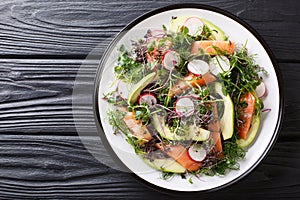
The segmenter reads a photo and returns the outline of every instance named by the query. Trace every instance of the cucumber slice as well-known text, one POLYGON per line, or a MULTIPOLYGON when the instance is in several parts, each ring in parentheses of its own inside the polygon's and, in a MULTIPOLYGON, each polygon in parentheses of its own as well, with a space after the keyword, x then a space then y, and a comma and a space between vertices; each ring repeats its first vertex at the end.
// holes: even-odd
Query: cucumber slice
POLYGON ((222 133, 223 139, 226 140, 232 137, 234 130, 234 106, 229 94, 225 95, 222 90, 224 88, 221 83, 217 83, 219 82, 215 83, 215 92, 221 96, 224 102, 224 112, 220 120, 220 124, 222 133))
POLYGON ((248 135, 246 139, 241 139, 237 140, 237 144, 241 147, 244 147, 242 148, 249 146, 254 140, 255 139, 260 126, 260 114, 258 114, 254 116, 252 121, 251 126, 249 130, 248 135))
POLYGON ((131 105, 135 103, 138 99, 142 90, 149 84, 153 81, 154 81, 156 77, 156 73, 154 71, 143 78, 135 85, 134 86, 129 93, 128 98, 128 104, 131 105))

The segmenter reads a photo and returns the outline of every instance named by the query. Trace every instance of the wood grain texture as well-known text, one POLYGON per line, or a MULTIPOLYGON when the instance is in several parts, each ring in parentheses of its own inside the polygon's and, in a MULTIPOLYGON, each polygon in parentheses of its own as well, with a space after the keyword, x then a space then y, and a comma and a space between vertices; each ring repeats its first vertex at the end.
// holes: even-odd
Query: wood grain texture
MULTIPOLYGON (((154 199, 166 199, 166 195, 153 190, 135 180, 132 176, 126 173, 114 170, 102 164, 89 154, 81 142, 78 137, 64 136, 15 136, 8 135, 4 136, 0 136, 0 199, 43 198, 68 199, 81 198, 106 199, 104 198, 120 199, 154 199)), ((257 169, 246 178, 229 188, 209 194, 201 194, 201 199, 216 199, 220 198, 225 199, 248 195, 242 199, 259 198, 263 195, 265 199, 274 199, 279 197, 282 199, 299 196, 299 181, 296 177, 300 177, 299 158, 299 154, 300 148, 296 141, 278 142, 273 150, 257 169), (280 165, 278 160, 279 156, 281 158, 280 165)), ((87 137, 89 148, 93 148, 100 153, 102 152, 96 137, 87 137)), ((181 199, 177 196, 172 198, 177 199, 181 199)))
POLYGON ((84 69, 79 72, 80 83, 77 84, 82 87, 90 89, 89 93, 73 95, 73 89, 77 75, 83 61, 79 60, 44 60, 40 59, 36 60, 0 60, 0 131, 2 135, 7 132, 21 134, 21 133, 36 134, 62 134, 60 135, 76 134, 74 123, 73 114, 77 114, 79 119, 80 126, 89 126, 94 123, 90 114, 93 106, 78 105, 72 109, 72 101, 77 100, 81 102, 85 102, 86 98, 91 102, 93 94, 93 80, 98 63, 98 61, 85 61, 84 69), (89 113, 88 120, 85 116, 87 111, 89 113))
MULTIPOLYGON (((0 2, 0 55, 7 57, 25 58, 37 56, 56 57, 83 58, 94 48, 98 45, 102 52, 115 35, 131 21, 137 17, 151 10, 164 6, 182 2, 181 0, 155 1, 146 0, 142 1, 128 0, 130 1, 104 0, 92 0, 84 1, 80 0, 66 1, 54 0, 50 1, 30 0, 5 0, 0 2)), ((283 60, 299 60, 300 51, 299 44, 300 31, 299 26, 300 20, 299 11, 299 1, 293 0, 287 2, 283 1, 240 1, 234 0, 226 1, 222 0, 202 1, 193 0, 188 2, 195 3, 200 3, 219 7, 228 11, 239 17, 247 22, 259 32, 273 50, 277 58, 283 60)))

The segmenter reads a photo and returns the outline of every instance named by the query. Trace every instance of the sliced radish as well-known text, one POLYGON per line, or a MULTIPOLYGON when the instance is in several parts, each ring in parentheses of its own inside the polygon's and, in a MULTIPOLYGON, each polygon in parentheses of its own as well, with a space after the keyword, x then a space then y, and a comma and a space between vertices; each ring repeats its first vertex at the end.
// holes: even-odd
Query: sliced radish
POLYGON ((175 104, 175 109, 176 113, 180 116, 191 116, 189 115, 193 114, 194 110, 194 102, 188 97, 183 97, 179 99, 178 99, 175 104))
POLYGON ((155 30, 151 31, 151 36, 155 38, 161 38, 166 36, 166 33, 162 30, 155 30))
POLYGON ((189 31, 189 35, 193 36, 200 35, 202 33, 203 29, 203 25, 204 25, 201 19, 197 17, 190 17, 185 21, 184 26, 187 27, 189 31))
POLYGON ((128 99, 129 92, 131 88, 131 84, 129 84, 120 80, 117 85, 117 91, 119 95, 120 96, 124 99, 126 99, 124 100, 128 99))
POLYGON ((267 92, 266 84, 265 86, 264 82, 260 82, 262 83, 258 86, 257 87, 255 91, 258 97, 261 98, 265 96, 267 92))
POLYGON ((195 144, 191 146, 190 146, 188 150, 188 154, 191 159, 196 162, 200 162, 204 160, 205 159, 207 154, 205 149, 199 144, 195 144))
POLYGON ((217 75, 220 73, 227 71, 230 69, 230 63, 229 59, 225 56, 214 56, 216 57, 212 58, 209 64, 210 64, 210 70, 212 74, 217 75))
POLYGON ((140 96, 138 100, 139 105, 140 104, 145 103, 150 106, 155 106, 153 105, 157 104, 157 100, 154 94, 150 93, 146 93, 141 95, 140 96))
POLYGON ((199 75, 207 73, 209 71, 209 67, 208 63, 202 60, 197 59, 193 59, 195 60, 190 61, 187 66, 187 67, 189 71, 190 72, 197 76, 199 76, 199 75))
POLYGON ((177 52, 170 50, 171 51, 167 51, 164 55, 162 63, 164 67, 168 70, 172 70, 175 66, 179 64, 180 60, 180 56, 177 52))
POLYGON ((166 37, 166 33, 162 30, 156 29, 158 30, 151 30, 150 35, 147 39, 149 43, 150 42, 157 40, 157 39, 166 37))

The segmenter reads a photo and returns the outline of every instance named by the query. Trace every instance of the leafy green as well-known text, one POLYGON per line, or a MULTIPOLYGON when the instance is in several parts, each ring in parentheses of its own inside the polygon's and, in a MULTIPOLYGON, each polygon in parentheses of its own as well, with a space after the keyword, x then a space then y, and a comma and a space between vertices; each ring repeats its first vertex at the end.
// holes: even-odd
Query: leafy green
POLYGON ((126 135, 130 135, 131 133, 127 126, 126 125, 123 121, 122 118, 127 114, 124 112, 113 109, 109 109, 107 112, 108 118, 109 116, 109 121, 110 125, 114 128, 115 133, 118 133, 116 132, 120 131, 126 135))
POLYGON ((114 90, 105 94, 103 94, 103 99, 105 100, 112 105, 119 106, 123 106, 127 105, 127 102, 122 98, 118 95, 115 95, 116 91, 117 90, 114 90))
POLYGON ((239 169, 239 165, 238 161, 244 158, 246 153, 244 149, 238 146, 238 144, 234 141, 225 141, 223 144, 223 158, 217 161, 217 164, 213 166, 212 170, 216 173, 222 175, 224 175, 227 169, 237 170, 239 169))
POLYGON ((148 105, 145 103, 144 103, 140 105, 130 106, 129 105, 128 109, 130 112, 134 112, 135 114, 135 119, 137 120, 141 120, 143 124, 148 124, 150 119, 150 111, 148 105))
POLYGON ((123 120, 123 119, 126 114, 125 112, 115 109, 111 109, 109 110, 108 110, 107 114, 109 118, 109 122, 110 124, 113 128, 116 134, 120 132, 121 133, 125 134, 127 138, 126 137, 127 142, 133 146, 136 153, 139 154, 143 154, 145 153, 142 149, 140 145, 141 143, 141 141, 134 136, 133 136, 131 132, 123 120))
POLYGON ((227 169, 237 170, 239 169, 239 165, 238 161, 239 161, 245 157, 246 152, 243 148, 239 147, 235 141, 237 139, 230 139, 232 140, 228 140, 223 143, 223 149, 222 156, 218 156, 216 153, 214 156, 214 151, 212 150, 213 153, 210 153, 204 161, 203 163, 203 167, 197 171, 193 173, 197 174, 204 174, 209 176, 220 175, 225 175, 227 169))
MULTIPOLYGON (((235 51, 233 55, 229 56, 231 69, 229 71, 219 74, 220 79, 224 81, 224 85, 232 100, 235 107, 235 117, 234 126, 237 127, 240 122, 240 109, 247 106, 247 102, 241 102, 240 100, 243 95, 249 92, 254 92, 257 86, 261 84, 262 79, 258 73, 266 73, 260 66, 255 63, 254 58, 255 55, 249 55, 245 44, 239 51, 235 51)), ((256 112, 258 112, 263 108, 263 104, 262 100, 256 97, 256 112)), ((237 129, 236 129, 234 133, 238 139, 237 129)))
POLYGON ((168 180, 172 178, 172 176, 173 178, 175 174, 172 172, 162 172, 162 177, 160 177, 164 180, 168 180))
POLYGON ((202 40, 207 40, 211 39, 212 34, 213 33, 211 32, 216 30, 212 30, 206 25, 204 25, 203 28, 202 33, 199 35, 195 37, 196 42, 197 41, 202 40))
MULTIPOLYGON (((191 57, 190 50, 191 45, 195 40, 193 37, 188 34, 188 28, 186 27, 184 27, 182 31, 175 33, 170 33, 169 32, 168 37, 172 44, 171 49, 177 52, 183 59, 188 61, 191 57)), ((183 67, 182 65, 181 67, 183 67)))
POLYGON ((126 50, 124 45, 122 45, 119 50, 121 54, 120 55, 118 58, 118 64, 114 69, 117 79, 121 79, 128 82, 137 82, 139 79, 143 74, 143 68, 141 64, 131 57, 128 51, 126 50))
POLYGON ((261 83, 262 79, 259 75, 259 72, 265 72, 258 66, 260 65, 255 64, 254 55, 249 55, 247 51, 246 46, 243 46, 240 51, 235 51, 233 55, 229 57, 230 59, 230 63, 231 69, 228 71, 220 74, 220 76, 223 81, 227 91, 233 99, 234 103, 237 103, 240 96, 248 92, 253 92, 260 83, 261 83))

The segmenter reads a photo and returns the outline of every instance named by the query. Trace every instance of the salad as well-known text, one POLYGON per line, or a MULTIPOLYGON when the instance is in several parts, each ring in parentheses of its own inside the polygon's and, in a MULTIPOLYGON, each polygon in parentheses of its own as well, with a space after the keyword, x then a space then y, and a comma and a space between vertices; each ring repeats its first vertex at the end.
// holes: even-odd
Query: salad
POLYGON ((261 75, 267 72, 254 62, 254 55, 249 54, 246 47, 247 43, 240 45, 230 40, 221 29, 206 19, 196 16, 172 17, 168 29, 165 25, 159 30, 148 30, 144 37, 132 42, 131 47, 120 46, 118 59, 114 69, 116 87, 102 97, 111 105, 108 111, 109 121, 116 133, 124 134, 128 143, 134 148, 136 154, 150 166, 162 172, 163 178, 167 178, 179 173, 183 178, 188 174, 192 174, 196 177, 202 174, 212 176, 225 174, 227 170, 239 170, 239 160, 244 159, 247 149, 256 137, 260 124, 260 120, 263 109, 263 98, 266 94, 266 88, 261 75))

